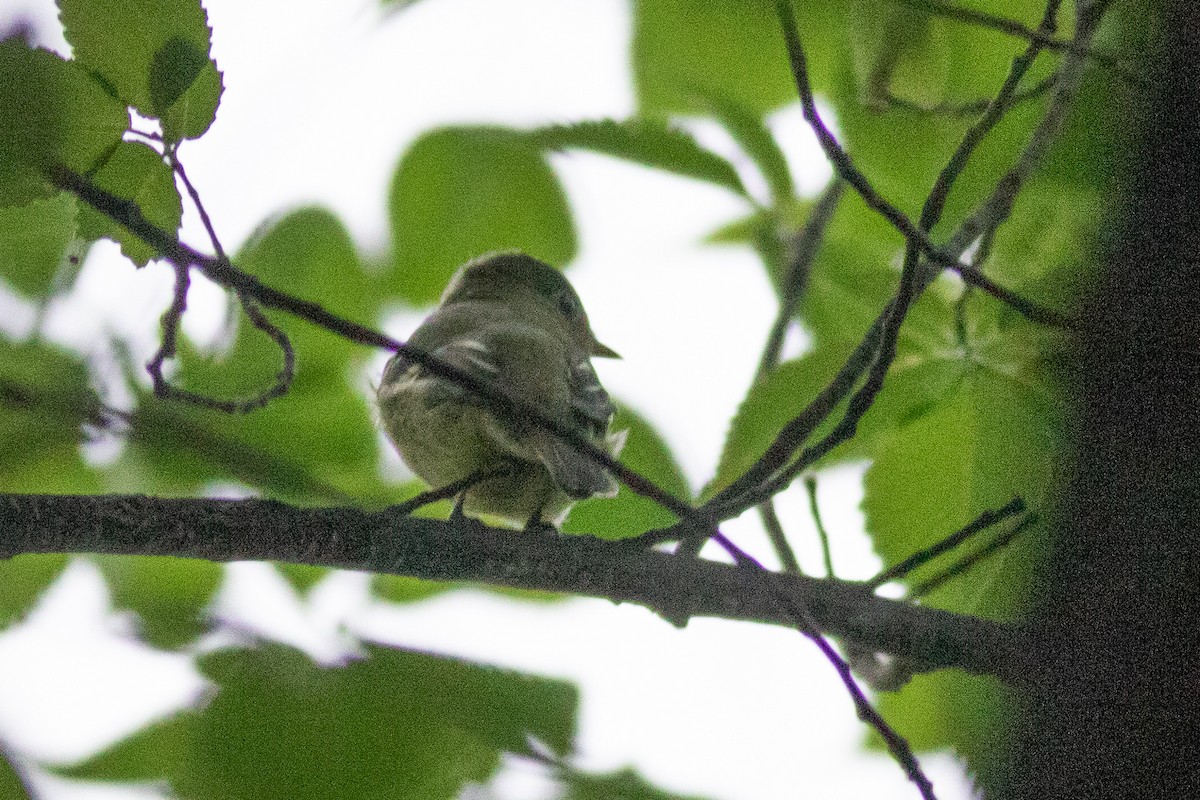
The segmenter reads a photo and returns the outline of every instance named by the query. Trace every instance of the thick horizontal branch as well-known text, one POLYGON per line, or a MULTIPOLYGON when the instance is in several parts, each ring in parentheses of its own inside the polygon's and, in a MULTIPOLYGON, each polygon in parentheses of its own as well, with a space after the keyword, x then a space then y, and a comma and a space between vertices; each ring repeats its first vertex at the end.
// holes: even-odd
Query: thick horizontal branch
POLYGON ((691 617, 704 616, 796 626, 787 609, 789 597, 807 609, 822 632, 869 650, 902 656, 930 669, 954 667, 1011 681, 1022 679, 1029 653, 1023 632, 1002 624, 877 597, 856 584, 794 576, 671 555, 589 537, 497 530, 469 521, 459 524, 347 507, 297 508, 273 500, 169 499, 139 496, 0 495, 0 556, 54 552, 81 552, 188 557, 215 561, 274 560, 447 581, 460 581, 569 593, 643 605, 680 625, 691 617))

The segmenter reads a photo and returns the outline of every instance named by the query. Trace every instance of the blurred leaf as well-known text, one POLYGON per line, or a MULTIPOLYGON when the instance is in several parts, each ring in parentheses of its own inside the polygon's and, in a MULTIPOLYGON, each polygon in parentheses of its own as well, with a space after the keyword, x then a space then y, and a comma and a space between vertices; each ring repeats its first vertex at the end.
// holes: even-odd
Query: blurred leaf
POLYGON ((19 293, 35 298, 44 298, 69 287, 79 269, 82 252, 75 244, 77 203, 71 196, 60 192, 48 198, 35 200, 23 206, 0 206, 0 278, 19 293))
POLYGON ((223 577, 223 566, 209 561, 158 556, 120 556, 94 555, 90 557, 103 572, 112 593, 114 606, 135 612, 139 617, 141 637, 150 645, 167 650, 178 649, 192 642, 209 628, 203 612, 213 597, 223 577))
MULTIPOLYGON (((971 367, 952 390, 926 414, 894 430, 882 444, 864 479, 864 508, 868 532, 885 564, 892 564, 954 532, 986 510, 998 508, 1019 494, 1043 519, 987 562, 944 584, 921 600, 929 605, 967 614, 1003 619, 1018 617, 1029 601, 1031 586, 1045 553, 1052 487, 1060 480, 1065 452, 1066 399, 1047 354, 1056 346, 1028 323, 1005 330, 990 324, 986 313, 975 315, 970 342, 971 367)), ((993 747, 1010 717, 1000 685, 992 680, 945 671, 917 678, 897 695, 883 696, 881 705, 918 750, 938 750, 950 747, 967 759, 973 773, 988 774, 1005 757, 993 747)), ((950 555, 918 572, 913 578, 925 580, 954 558, 950 555)), ((963 549, 972 552, 998 532, 992 530, 963 549)))
POLYGON ((77 356, 54 346, 42 343, 14 343, 0 336, 0 486, 4 485, 4 472, 14 463, 30 461, 64 446, 73 449, 83 440, 82 425, 92 417, 99 405, 99 399, 89 386, 87 370, 77 356))
POLYGON ((194 800, 223 800, 316 797, 454 798, 468 781, 485 782, 499 765, 501 752, 524 752, 529 734, 561 753, 569 749, 574 733, 577 692, 571 685, 414 652, 367 647, 367 658, 338 668, 320 668, 297 651, 270 644, 255 650, 225 651, 202 657, 199 665, 218 690, 207 705, 150 727, 85 763, 61 772, 76 777, 114 781, 167 779, 176 795, 194 800))
POLYGON ((934 106, 943 100, 950 62, 941 41, 941 20, 936 20, 926 13, 885 0, 853 0, 849 14, 851 43, 859 86, 860 101, 867 107, 886 109, 889 97, 899 97, 926 107, 934 106))
MULTIPOLYGON (((235 257, 237 265, 266 283, 303 299, 318 303, 331 312, 352 318, 367 319, 373 317, 381 298, 368 289, 368 277, 351 236, 339 218, 325 208, 312 206, 297 209, 265 221, 235 257)), ((336 335, 307 324, 303 330, 312 331, 311 344, 315 346, 338 345, 339 358, 343 358, 352 346, 336 335)))
POLYGON ((66 61, 49 51, 28 49, 16 37, 0 42, 0 205, 22 205, 51 192, 41 173, 52 164, 62 164, 79 173, 89 173, 101 165, 128 125, 128 114, 124 105, 110 95, 89 75, 74 62, 66 61))
MULTIPOLYGON (((356 354, 362 348, 314 325, 280 314, 268 315, 289 338, 296 352, 296 377, 288 393, 250 414, 230 415, 178 403, 165 403, 140 389, 130 447, 123 456, 122 470, 133 482, 146 477, 169 493, 192 493, 211 482, 233 479, 277 497, 299 502, 389 502, 396 490, 383 482, 377 470, 379 441, 367 399, 355 386, 356 354)), ((361 262, 343 225, 324 209, 306 207, 265 225, 234 259, 239 266, 265 282, 349 317, 362 316, 371 303, 361 262)), ((272 386, 283 363, 283 353, 275 341, 241 314, 227 353, 201 353, 186 340, 180 341, 178 383, 190 390, 221 399, 247 399, 272 386)))
POLYGON ((373 574, 371 578, 371 590, 372 594, 384 600, 397 603, 406 603, 417 602, 437 595, 454 588, 454 584, 424 580, 403 576, 383 574, 373 574))
POLYGON ((162 119, 164 139, 171 141, 201 136, 212 123, 223 88, 221 75, 209 57, 211 33, 204 10, 198 0, 57 0, 65 33, 77 60, 102 77, 124 102, 135 107, 143 117, 162 119))
MULTIPOLYGON (((1011 754, 997 744, 1008 741, 1014 710, 1008 690, 997 680, 956 670, 942 670, 935 673, 918 675, 900 691, 883 693, 877 700, 878 708, 885 718, 895 722, 915 752, 943 752, 951 743, 955 753, 966 761, 971 774, 975 776, 985 775, 997 769, 1011 769, 1011 754)), ((873 731, 867 737, 871 749, 884 751, 883 743, 873 731)))
POLYGON ((275 567, 294 589, 302 596, 307 595, 308 591, 333 571, 327 568, 308 565, 307 564, 285 563, 276 563, 275 567))
MULTIPOLYGON (((564 533, 584 533, 608 539, 630 538, 646 531, 671 525, 678 519, 654 501, 636 494, 623 485, 615 498, 594 498, 580 502, 574 507, 563 526, 564 533)), ((621 462, 643 475, 671 494, 686 501, 692 498, 686 478, 667 445, 648 421, 626 406, 620 406, 611 430, 628 430, 627 443, 620 457, 621 462)))
POLYGON ((574 257, 577 249, 576 235, 564 191, 539 151, 519 132, 496 128, 439 128, 420 137, 402 158, 391 185, 390 210, 395 260, 385 290, 418 307, 435 301, 458 265, 489 251, 516 249, 559 267, 574 257))
POLYGON ((10 760, 9 754, 5 749, 0 749, 0 798, 7 800, 31 800, 21 779, 10 760))
MULTIPOLYGON (((169 233, 174 234, 179 228, 182 212, 182 204, 171 169, 153 149, 141 143, 121 142, 107 162, 91 179, 97 186, 125 199, 133 201, 149 221, 169 233)), ((122 253, 139 266, 143 266, 159 254, 152 246, 106 215, 86 205, 82 205, 79 212, 79 237, 89 240, 108 238, 120 244, 122 253)))
POLYGON ((546 127, 529 132, 529 140, 538 147, 552 150, 585 149, 633 161, 650 167, 722 186, 742 196, 747 196, 746 190, 732 165, 716 154, 700 146, 688 132, 652 118, 635 118, 621 121, 610 120, 588 121, 546 127))
MULTIPOLYGON (((885 68, 874 80, 887 80, 892 94, 917 103, 937 99, 952 107, 992 98, 1006 79, 1013 58, 1024 50, 1023 41, 950 20, 929 20, 924 43, 914 48, 899 43, 893 36, 903 32, 895 27, 926 29, 918 17, 905 17, 880 27, 868 11, 859 21, 857 57, 867 70, 885 68)), ((871 88, 843 73, 830 86, 826 99, 832 103, 842 144, 875 188, 886 198, 914 219, 937 175, 957 147, 973 118, 884 105, 877 95, 864 104, 863 91, 878 94, 883 87, 871 88)), ((955 224, 992 189, 1023 147, 1045 101, 1033 101, 1014 106, 977 149, 946 202, 946 225, 955 224)), ((1011 3, 985 2, 992 12, 1036 27, 1045 5, 1041 0, 1015 0, 1011 3)), ((1051 72, 1049 56, 1027 73, 1022 86, 1031 86, 1051 72)))
POLYGON ((696 797, 687 797, 662 790, 650 784, 631 767, 605 774, 590 774, 575 770, 566 773, 560 772, 558 778, 566 790, 560 800, 700 800, 696 797))
POLYGON ((733 101, 711 95, 702 98, 704 105, 734 139, 759 170, 768 185, 772 205, 777 206, 794 198, 795 190, 786 156, 765 123, 761 114, 753 112, 733 101))
MULTIPOLYGON (((655 113, 692 113, 708 111, 698 97, 723 97, 757 115, 797 99, 777 17, 771 0, 743 0, 731 4, 706 0, 638 0, 633 5, 633 70, 639 111, 655 113)), ((827 0, 808 0, 797 20, 818 89, 824 89, 840 38, 830 34, 844 25, 841 4, 827 0)))
POLYGON ((28 554, 14 556, 5 560, 0 560, 0 629, 23 617, 50 584, 58 578, 67 564, 69 556, 61 554, 28 554))

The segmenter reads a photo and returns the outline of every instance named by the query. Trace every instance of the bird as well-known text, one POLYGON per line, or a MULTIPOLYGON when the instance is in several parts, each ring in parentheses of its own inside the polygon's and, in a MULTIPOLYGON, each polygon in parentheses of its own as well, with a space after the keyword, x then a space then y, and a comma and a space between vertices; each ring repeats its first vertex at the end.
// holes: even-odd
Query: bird
MULTIPOLYGON (((532 408, 617 458, 624 447, 627 431, 611 431, 615 407, 591 364, 591 357, 621 358, 594 335, 578 294, 559 270, 521 252, 495 252, 474 259, 455 271, 436 308, 412 334, 407 344, 532 408)), ((487 475, 457 495, 454 514, 490 517, 510 527, 560 528, 574 502, 589 497, 614 497, 619 484, 607 468, 526 415, 501 413, 487 399, 426 368, 401 349, 388 361, 376 393, 382 426, 408 467, 434 489, 487 475)))

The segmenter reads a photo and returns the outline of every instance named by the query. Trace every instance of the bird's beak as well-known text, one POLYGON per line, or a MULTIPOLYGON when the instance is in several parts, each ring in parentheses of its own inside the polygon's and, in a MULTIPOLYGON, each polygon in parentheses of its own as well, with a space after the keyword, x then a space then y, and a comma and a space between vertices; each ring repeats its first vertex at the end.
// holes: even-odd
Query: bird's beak
POLYGON ((617 352, 598 341, 593 334, 589 331, 590 339, 590 343, 589 352, 591 356, 598 357, 603 357, 617 359, 622 358, 617 352))

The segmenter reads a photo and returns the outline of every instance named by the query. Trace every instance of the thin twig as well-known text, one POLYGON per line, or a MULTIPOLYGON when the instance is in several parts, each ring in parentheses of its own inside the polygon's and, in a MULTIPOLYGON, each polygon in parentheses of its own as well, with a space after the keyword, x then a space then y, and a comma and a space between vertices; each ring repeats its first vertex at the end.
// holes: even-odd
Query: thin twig
POLYGON ((1079 43, 1077 39, 1060 39, 1045 31, 1031 29, 1019 21, 977 10, 954 5, 940 0, 892 0, 919 11, 987 28, 1036 43, 1043 49, 1072 53, 1084 56, 1109 69, 1128 83, 1144 88, 1149 86, 1148 80, 1111 55, 1097 51, 1079 43))
POLYGON ((1002 508, 985 511, 967 525, 932 545, 914 553, 902 561, 884 570, 865 583, 866 587, 873 590, 895 579, 901 578, 944 553, 957 547, 971 537, 1009 518, 1025 511, 1025 503, 1020 497, 1016 497, 1002 508))
POLYGON ((511 473, 511 466, 504 465, 490 470, 478 470, 459 480, 446 485, 423 492, 402 503, 392 506, 391 510, 397 513, 407 515, 418 509, 436 502, 454 497, 476 485, 484 481, 511 473))
MULTIPOLYGON (((851 391, 858 378, 876 361, 874 357, 886 320, 893 314, 890 303, 872 325, 833 381, 795 418, 785 425, 762 457, 735 481, 711 499, 706 507, 716 520, 729 518, 781 491, 799 474, 837 446, 851 430, 849 425, 841 426, 821 441, 805 449, 784 469, 792 454, 801 447, 814 430, 851 391)), ((1023 151, 1004 180, 951 237, 947 251, 960 254, 982 236, 985 243, 1007 215, 1017 191, 1042 158, 1060 128, 1082 76, 1083 56, 1070 52, 1062 65, 1054 97, 1023 151)), ((1077 14, 1076 36, 1081 43, 1089 41, 1098 20, 1098 12, 1077 14)), ((799 45, 791 18, 781 12, 782 24, 793 34, 789 38, 799 45)), ((922 271, 922 289, 932 281, 934 274, 922 271)), ((965 272, 980 274, 974 265, 961 265, 965 272)), ((785 6, 788 0, 777 0, 777 6, 785 6)))
MULTIPOLYGON (((993 102, 993 98, 982 98, 973 102, 961 103, 944 102, 930 106, 922 105, 888 93, 884 98, 889 105, 895 108, 931 115, 952 116, 973 116, 984 113, 993 102)), ((1012 102, 1014 106, 1037 98, 1048 92, 1057 81, 1057 73, 1052 73, 1034 86, 1015 94, 1012 102)))
POLYGON ((989 280, 976 271, 964 270, 954 251, 941 249, 901 211, 877 192, 841 146, 823 121, 817 109, 808 74, 806 57, 797 32, 790 0, 775 0, 775 7, 782 26, 792 72, 800 97, 803 116, 814 132, 822 149, 837 173, 857 191, 867 205, 886 219, 910 242, 915 242, 929 259, 940 267, 958 272, 967 281, 1015 308, 1030 320, 1055 327, 1064 327, 1067 321, 1059 314, 989 280))
POLYGON ((777 515, 773 499, 767 499, 757 507, 766 532, 779 561, 783 572, 790 574, 803 574, 796 556, 787 539, 780 520, 777 515))
POLYGON ((809 502, 810 513, 817 531, 821 547, 826 577, 831 579, 836 577, 832 562, 830 540, 820 513, 817 496, 817 486, 815 477, 809 475, 804 482, 809 502))
POLYGON ((912 599, 918 599, 924 597, 950 580, 967 572, 984 560, 1008 545, 1020 534, 1038 521, 1038 514, 1030 512, 1010 530, 998 536, 982 548, 965 556, 935 576, 913 587, 907 595, 912 599))
POLYGON ((760 377, 773 370, 779 363, 787 330, 803 297, 816 256, 845 189, 845 182, 835 176, 819 198, 803 228, 792 240, 786 274, 781 286, 779 311, 767 339, 757 372, 760 377))
MULTIPOLYGON (((879 350, 862 385, 851 398, 845 415, 835 429, 813 448, 822 455, 855 435, 858 424, 873 404, 882 388, 897 352, 900 330, 909 310, 924 289, 919 272, 921 252, 915 239, 908 238, 899 286, 888 307, 881 333, 879 350)), ((1011 106, 1012 99, 1021 80, 1043 47, 1038 41, 1032 41, 1022 55, 1014 59, 1008 75, 986 113, 969 128, 953 154, 941 170, 923 205, 917 226, 923 235, 927 235, 940 219, 950 191, 978 146, 1011 106)), ((1060 0, 1049 0, 1039 31, 1053 31, 1060 0)), ((812 463, 801 460, 783 472, 781 479, 787 483, 812 463)))
MULTIPOLYGON (((990 195, 958 226, 946 244, 946 250, 953 253, 962 253, 982 236, 995 231, 1009 216, 1018 193, 1043 159, 1060 131, 1083 76, 1086 59, 1072 52, 1065 58, 1059 71, 1054 94, 1045 114, 1032 134, 1024 150, 990 195)), ((1091 40, 1099 23, 1099 12, 1077 3, 1075 40, 1084 45, 1091 40)), ((967 268, 974 274, 979 274, 976 268, 967 268)))

